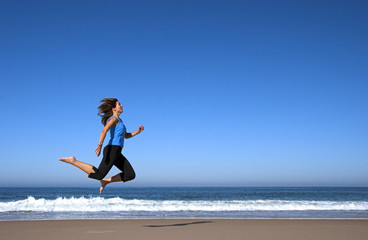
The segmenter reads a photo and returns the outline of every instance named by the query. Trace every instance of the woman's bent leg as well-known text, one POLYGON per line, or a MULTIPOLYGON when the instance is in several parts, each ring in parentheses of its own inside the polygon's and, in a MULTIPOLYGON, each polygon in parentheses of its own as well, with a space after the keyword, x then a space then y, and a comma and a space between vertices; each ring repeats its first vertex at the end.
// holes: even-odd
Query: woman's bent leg
POLYGON ((120 153, 118 158, 115 160, 114 164, 118 169, 122 171, 122 172, 110 178, 106 178, 101 180, 100 194, 102 194, 103 191, 107 184, 114 182, 124 181, 124 182, 132 180, 135 178, 135 172, 128 160, 120 153))
POLYGON ((134 179, 136 175, 135 176, 135 172, 129 161, 121 154, 118 160, 114 164, 118 169, 122 171, 120 174, 122 181, 126 182, 134 179))

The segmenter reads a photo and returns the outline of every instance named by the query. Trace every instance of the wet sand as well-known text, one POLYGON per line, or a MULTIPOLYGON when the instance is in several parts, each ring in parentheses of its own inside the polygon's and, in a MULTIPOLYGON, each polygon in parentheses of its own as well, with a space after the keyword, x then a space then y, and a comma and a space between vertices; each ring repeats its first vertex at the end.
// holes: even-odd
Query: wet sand
POLYGON ((271 239, 276 240, 295 240, 300 239, 317 240, 321 239, 326 240, 368 240, 368 220, 339 220, 307 219, 143 219, 131 220, 57 220, 35 221, 0 221, 0 239, 3 240, 33 240, 48 239, 52 240, 73 239, 85 240, 102 239, 132 239, 137 240, 150 239, 173 240, 189 239, 230 240, 244 239, 259 240, 271 239))

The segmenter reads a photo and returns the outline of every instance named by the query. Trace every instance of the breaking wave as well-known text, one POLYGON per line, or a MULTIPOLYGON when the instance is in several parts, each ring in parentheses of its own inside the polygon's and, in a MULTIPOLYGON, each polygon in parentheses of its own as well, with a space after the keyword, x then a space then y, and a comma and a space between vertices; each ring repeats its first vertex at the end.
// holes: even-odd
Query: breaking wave
POLYGON ((83 197, 76 198, 72 197, 71 198, 59 197, 51 200, 42 198, 37 199, 29 195, 28 199, 6 202, 0 202, 0 212, 130 212, 139 211, 156 212, 205 211, 211 212, 244 211, 311 211, 315 210, 326 211, 332 210, 337 211, 368 211, 368 201, 298 201, 276 200, 250 200, 240 201, 236 200, 228 201, 188 201, 172 200, 168 201, 162 200, 129 200, 117 197, 112 198, 94 197, 87 198, 83 197))

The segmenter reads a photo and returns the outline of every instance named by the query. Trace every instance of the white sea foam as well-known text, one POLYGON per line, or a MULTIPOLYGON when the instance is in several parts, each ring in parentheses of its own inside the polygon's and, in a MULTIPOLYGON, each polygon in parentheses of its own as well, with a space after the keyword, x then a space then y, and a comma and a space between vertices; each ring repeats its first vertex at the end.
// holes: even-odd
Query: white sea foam
POLYGON ((169 212, 182 211, 207 211, 209 212, 220 211, 301 211, 320 210, 324 211, 328 210, 363 211, 368 211, 368 201, 297 201, 275 200, 259 200, 237 201, 180 201, 136 200, 128 200, 117 197, 113 198, 94 197, 88 198, 83 197, 77 198, 60 198, 49 200, 42 198, 36 199, 31 196, 26 199, 17 201, 5 202, 0 202, 0 212, 91 212, 111 212, 116 211, 120 212, 137 211, 160 212, 165 211, 169 212))

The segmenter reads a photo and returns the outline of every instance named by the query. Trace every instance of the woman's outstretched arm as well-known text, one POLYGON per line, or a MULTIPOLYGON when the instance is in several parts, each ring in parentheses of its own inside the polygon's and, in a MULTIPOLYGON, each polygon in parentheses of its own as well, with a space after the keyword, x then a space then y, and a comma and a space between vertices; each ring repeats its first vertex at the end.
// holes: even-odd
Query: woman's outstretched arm
POLYGON ((145 129, 143 128, 145 127, 142 126, 138 127, 138 130, 134 132, 130 133, 125 133, 125 136, 123 136, 127 139, 135 136, 140 133, 145 129))

